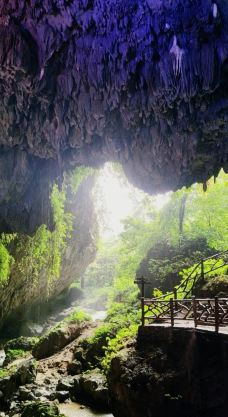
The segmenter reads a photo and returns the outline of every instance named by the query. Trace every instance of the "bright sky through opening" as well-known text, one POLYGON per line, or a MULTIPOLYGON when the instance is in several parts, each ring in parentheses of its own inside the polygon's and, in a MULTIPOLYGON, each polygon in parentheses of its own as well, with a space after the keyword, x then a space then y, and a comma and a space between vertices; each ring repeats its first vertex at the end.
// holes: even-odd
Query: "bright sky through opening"
MULTIPOLYGON (((108 239, 117 236, 123 229, 122 221, 126 218, 134 214, 137 204, 144 199, 148 195, 128 182, 125 176, 121 174, 115 169, 111 163, 107 163, 102 170, 100 170, 95 191, 96 199, 96 204, 98 213, 98 217, 103 224, 105 223, 105 227, 100 227, 100 231, 102 239, 108 239)), ((170 193, 160 194, 154 197, 153 200, 158 209, 163 207, 168 201, 170 197, 170 193)))

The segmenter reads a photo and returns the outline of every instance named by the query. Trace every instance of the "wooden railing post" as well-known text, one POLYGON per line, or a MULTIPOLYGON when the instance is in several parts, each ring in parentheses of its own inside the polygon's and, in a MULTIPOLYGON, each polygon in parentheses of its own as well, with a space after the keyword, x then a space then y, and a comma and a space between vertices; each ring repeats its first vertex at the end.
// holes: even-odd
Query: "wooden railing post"
POLYGON ((145 325, 145 319, 144 304, 144 297, 141 297, 141 307, 142 313, 141 317, 142 327, 146 326, 145 325))
POLYGON ((197 327, 197 309, 195 296, 192 296, 193 313, 194 321, 194 325, 196 329, 197 327))
POLYGON ((219 331, 219 307, 218 296, 215 296, 215 332, 218 333, 219 331))
POLYGON ((174 327, 174 307, 173 298, 171 298, 170 301, 170 312, 171 322, 171 326, 174 327))

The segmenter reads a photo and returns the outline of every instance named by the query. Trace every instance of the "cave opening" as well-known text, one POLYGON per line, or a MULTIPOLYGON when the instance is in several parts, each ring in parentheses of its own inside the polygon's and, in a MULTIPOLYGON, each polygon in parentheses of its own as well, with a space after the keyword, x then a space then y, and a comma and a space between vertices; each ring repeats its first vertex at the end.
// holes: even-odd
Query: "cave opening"
POLYGON ((0 350, 0 417, 160 417, 223 417, 228 415, 228 202, 227 198, 228 176, 228 2, 224 0, 0 0, 0 350))

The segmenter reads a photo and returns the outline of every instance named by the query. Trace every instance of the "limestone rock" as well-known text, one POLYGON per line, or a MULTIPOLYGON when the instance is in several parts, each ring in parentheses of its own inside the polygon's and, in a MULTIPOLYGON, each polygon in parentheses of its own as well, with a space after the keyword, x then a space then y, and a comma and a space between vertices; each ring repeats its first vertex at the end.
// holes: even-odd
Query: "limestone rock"
POLYGON ((163 417, 167 415, 179 417, 205 416, 212 417, 221 417, 228 414, 228 401, 226 388, 228 381, 227 335, 217 335, 212 332, 196 331, 192 329, 183 329, 151 326, 151 327, 140 328, 137 344, 129 349, 122 350, 112 361, 108 382, 113 414, 119 417, 163 417))
POLYGON ((59 351, 69 343, 79 337, 82 331, 85 327, 85 322, 80 325, 76 324, 64 324, 61 326, 53 329, 39 340, 39 341, 34 347, 32 352, 34 357, 37 359, 41 359, 46 358, 50 356, 59 351))
POLYGON ((98 408, 103 409, 109 409, 109 397, 107 383, 106 379, 104 375, 99 369, 93 369, 95 370, 88 371, 74 378, 74 386, 71 392, 71 396, 77 400, 83 401, 98 408))
POLYGON ((61 269, 59 278, 55 279, 50 288, 48 288, 48 270, 42 270, 34 282, 33 277, 27 278, 26 271, 21 271, 18 267, 18 262, 26 257, 26 249, 23 253, 23 249, 28 243, 25 236, 21 236, 21 240, 18 241, 19 253, 17 251, 17 244, 14 252, 10 253, 15 257, 15 262, 12 267, 8 283, 4 289, 0 289, 0 324, 1 334, 8 338, 22 335, 40 334, 42 325, 37 323, 37 319, 45 321, 46 317, 50 311, 52 305, 58 308, 58 298, 63 292, 67 290, 76 277, 80 278, 89 264, 94 260, 96 253, 97 222, 91 195, 94 182, 94 176, 90 175, 80 186, 76 194, 72 193, 70 187, 68 187, 65 210, 73 215, 73 227, 70 238, 67 241, 66 249, 61 260, 61 269))

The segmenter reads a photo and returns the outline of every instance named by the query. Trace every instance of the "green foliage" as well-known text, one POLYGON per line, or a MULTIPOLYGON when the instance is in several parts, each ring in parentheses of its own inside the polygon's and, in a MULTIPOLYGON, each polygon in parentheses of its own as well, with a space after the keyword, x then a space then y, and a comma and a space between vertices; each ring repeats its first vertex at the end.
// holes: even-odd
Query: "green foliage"
POLYGON ((85 178, 92 174, 94 170, 89 168, 81 167, 75 170, 70 174, 67 175, 61 191, 56 184, 53 187, 51 195, 51 204, 53 211, 54 229, 52 232, 44 225, 39 227, 34 236, 29 236, 20 234, 2 234, 0 242, 0 286, 7 284, 8 277, 13 270, 11 266, 15 265, 15 271, 20 273, 30 281, 37 285, 40 275, 44 273, 47 277, 47 289, 49 289, 53 281, 57 280, 60 276, 61 271, 62 259, 66 249, 68 241, 71 236, 73 217, 70 213, 67 213, 65 208, 66 202, 67 188, 70 186, 74 193, 76 193, 80 185, 85 178), (14 252, 15 264, 13 264, 14 260, 10 253, 11 251, 10 246, 13 241, 14 245, 14 252))
POLYGON ((7 364, 14 361, 15 360, 26 357, 28 355, 28 351, 25 351, 21 349, 8 349, 6 355, 6 360, 7 364))
POLYGON ((1 368, 0 369, 0 379, 3 378, 8 377, 10 372, 9 371, 9 370, 1 368))
POLYGON ((69 316, 64 319, 64 322, 69 323, 80 324, 87 321, 91 321, 92 319, 90 315, 81 310, 77 309, 75 309, 75 311, 69 316))
POLYGON ((130 340, 135 338, 138 329, 138 325, 133 324, 128 327, 122 328, 118 331, 115 337, 116 338, 108 338, 108 345, 105 349, 104 347, 105 353, 105 355, 101 363, 105 373, 109 372, 111 362, 113 358, 117 355, 119 351, 125 347, 128 342, 129 345, 130 340))
POLYGON ((89 176, 95 173, 95 169, 90 167, 81 166, 76 168, 70 173, 70 184, 72 191, 76 194, 77 191, 82 182, 89 176))
MULTIPOLYGON (((201 280, 201 265, 194 264, 189 268, 184 269, 179 273, 182 278, 180 283, 180 287, 177 292, 178 298, 185 298, 187 292, 188 296, 192 295, 192 285, 198 283, 196 282, 201 280), (186 288, 184 292, 182 289, 182 283, 184 283, 189 276, 191 276, 186 288)), ((204 279, 207 281, 216 276, 226 274, 228 270, 228 266, 224 264, 224 259, 214 259, 212 258, 204 261, 204 279), (216 268, 216 270, 213 269, 216 268)))
POLYGON ((34 345, 38 342, 39 338, 37 337, 27 337, 21 336, 15 339, 12 339, 4 343, 4 349, 6 353, 10 350, 20 349, 24 351, 31 351, 34 345))
POLYGON ((3 243, 4 242, 0 241, 0 287, 5 285, 7 283, 10 271, 10 268, 13 261, 13 259, 10 254, 6 247, 3 243))
POLYGON ((213 277, 205 283, 201 289, 201 295, 208 297, 213 297, 216 295, 222 297, 227 297, 228 293, 228 275, 220 275, 213 277))
POLYGON ((219 250, 226 250, 228 246, 228 213, 227 209, 228 181, 228 175, 221 171, 215 183, 212 178, 207 184, 207 191, 204 192, 201 184, 196 184, 188 189, 184 188, 172 194, 170 200, 161 211, 158 224, 156 226, 165 240, 169 240, 173 243, 179 242, 181 239, 190 238, 205 237, 210 246, 219 250), (183 221, 183 234, 180 234, 179 225, 181 204, 185 195, 187 197, 186 202, 183 221))
POLYGON ((59 190, 56 183, 53 188, 51 198, 51 202, 53 210, 55 229, 51 235, 50 248, 49 250, 51 254, 52 261, 49 268, 49 281, 56 277, 58 278, 60 276, 62 255, 66 247, 67 238, 70 238, 70 233, 72 230, 72 216, 70 213, 66 213, 65 210, 66 193, 64 190, 60 191, 59 190))
POLYGON ((175 285, 179 284, 180 280, 179 272, 182 270, 191 266, 200 260, 214 254, 214 250, 208 247, 206 240, 204 238, 192 239, 187 239, 187 238, 177 243, 170 244, 170 242, 157 242, 149 251, 138 271, 136 275, 146 275, 147 280, 151 283, 150 287, 146 287, 147 294, 145 295, 150 296, 151 288, 157 287, 163 291, 172 290, 175 285))
POLYGON ((107 242, 104 244, 100 244, 97 256, 95 260, 87 269, 84 275, 85 283, 85 287, 96 288, 103 288, 112 285, 116 270, 116 264, 118 261, 119 252, 119 248, 117 244, 112 242, 107 242))
POLYGON ((39 227, 34 236, 19 235, 15 258, 19 261, 16 266, 20 273, 26 276, 36 284, 42 271, 46 273, 49 286, 55 280, 59 278, 61 270, 61 260, 67 245, 67 239, 69 239, 72 228, 72 218, 71 214, 65 212, 66 193, 64 190, 60 191, 57 185, 54 185, 51 196, 51 204, 53 209, 54 227, 54 231, 52 232, 47 229, 46 224, 39 227))

